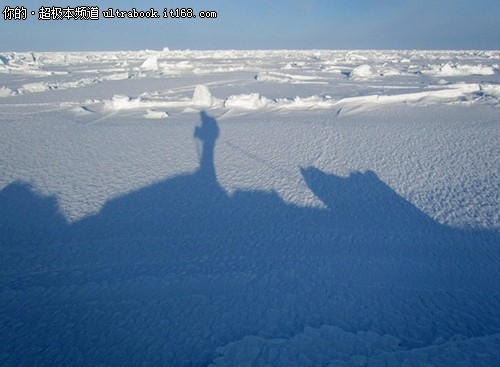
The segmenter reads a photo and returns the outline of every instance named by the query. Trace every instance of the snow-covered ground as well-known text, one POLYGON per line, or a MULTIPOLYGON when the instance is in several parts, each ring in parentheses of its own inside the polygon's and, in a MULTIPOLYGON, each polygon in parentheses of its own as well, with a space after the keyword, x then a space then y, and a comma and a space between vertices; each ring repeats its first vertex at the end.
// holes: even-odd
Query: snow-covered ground
POLYGON ((116 365, 315 366, 445 365, 494 366, 500 359, 500 51, 169 51, 77 53, 0 53, 0 366, 116 365))

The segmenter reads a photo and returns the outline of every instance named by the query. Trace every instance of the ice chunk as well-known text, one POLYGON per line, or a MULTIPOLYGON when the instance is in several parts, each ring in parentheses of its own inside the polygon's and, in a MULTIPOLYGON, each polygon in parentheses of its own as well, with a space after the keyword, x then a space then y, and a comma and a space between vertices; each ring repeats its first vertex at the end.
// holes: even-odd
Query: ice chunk
POLYGON ((192 100, 192 104, 195 106, 200 107, 208 107, 212 106, 213 100, 213 98, 207 86, 203 85, 199 85, 195 88, 192 100))
POLYGON ((425 75, 426 74, 442 77, 453 76, 483 75, 495 75, 495 70, 492 66, 476 65, 464 65, 447 63, 440 66, 430 66, 430 70, 424 71, 425 75))
POLYGON ((150 119, 160 119, 167 118, 168 116, 167 112, 161 111, 156 111, 148 109, 147 109, 146 113, 144 116, 145 118, 150 119))
POLYGON ((130 78, 130 74, 128 72, 125 72, 121 73, 114 73, 106 76, 101 79, 105 80, 123 80, 128 79, 130 78))
POLYGON ((40 82, 36 82, 32 83, 28 83, 23 85, 20 91, 24 93, 25 92, 43 92, 48 90, 50 88, 49 87, 46 83, 40 82))
POLYGON ((153 71, 159 70, 158 69, 158 61, 157 56, 153 56, 155 55, 148 57, 142 64, 140 68, 144 70, 153 71))
POLYGON ((140 107, 140 100, 138 99, 132 99, 128 96, 124 95, 114 95, 111 100, 112 101, 106 101, 105 104, 106 107, 115 110, 120 110, 140 107))
POLYGON ((274 104, 274 102, 262 96, 258 93, 250 93, 252 94, 247 94, 233 95, 228 97, 224 104, 226 108, 241 109, 248 109, 255 110, 265 108, 270 105, 274 104))
POLYGON ((0 87, 0 97, 7 97, 12 95, 12 90, 6 87, 0 87))
POLYGON ((371 66, 366 64, 363 64, 353 69, 350 76, 354 78, 368 78, 374 75, 375 75, 375 73, 371 66))
POLYGON ((500 85, 490 84, 481 84, 480 87, 483 92, 484 93, 488 95, 500 98, 500 85))

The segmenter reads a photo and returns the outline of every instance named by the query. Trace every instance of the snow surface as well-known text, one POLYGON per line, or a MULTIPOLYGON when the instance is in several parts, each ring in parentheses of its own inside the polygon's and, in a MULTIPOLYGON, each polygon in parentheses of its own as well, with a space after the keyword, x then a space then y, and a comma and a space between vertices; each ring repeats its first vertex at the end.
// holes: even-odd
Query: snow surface
POLYGON ((435 365, 494 366, 500 359, 500 51, 177 51, 166 48, 161 51, 54 53, 1 53, 0 58, 0 298, 0 362, 1 366, 136 365, 408 366, 435 365))

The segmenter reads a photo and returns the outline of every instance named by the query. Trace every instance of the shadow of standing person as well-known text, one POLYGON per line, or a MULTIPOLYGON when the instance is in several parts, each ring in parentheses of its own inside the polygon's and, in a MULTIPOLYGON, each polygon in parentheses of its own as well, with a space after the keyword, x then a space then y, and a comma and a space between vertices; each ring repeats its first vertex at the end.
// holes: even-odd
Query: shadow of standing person
POLYGON ((216 141, 219 136, 219 128, 215 119, 211 117, 204 111, 200 112, 201 122, 201 126, 197 126, 194 131, 194 137, 200 140, 202 145, 202 152, 200 158, 200 166, 197 172, 199 175, 203 176, 205 180, 216 183, 216 177, 214 161, 214 153, 216 141))

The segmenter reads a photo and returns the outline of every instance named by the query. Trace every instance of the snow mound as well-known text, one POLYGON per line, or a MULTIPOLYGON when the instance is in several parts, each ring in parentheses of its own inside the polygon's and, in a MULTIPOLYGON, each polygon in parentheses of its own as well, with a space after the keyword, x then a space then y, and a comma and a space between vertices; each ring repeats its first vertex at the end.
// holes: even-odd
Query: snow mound
POLYGON ((211 107, 213 103, 213 98, 211 92, 210 92, 208 87, 204 85, 199 85, 195 88, 194 93, 192 99, 192 103, 194 106, 201 107, 211 107))
POLYGON ((40 70, 40 59, 37 54, 31 53, 13 53, 8 55, 0 55, 0 66, 2 66, 2 69, 9 70, 19 73, 23 73, 45 75, 50 75, 50 72, 40 70))
POLYGON ((98 83, 102 80, 119 80, 117 79, 108 79, 108 77, 101 78, 98 77, 94 78, 85 78, 78 80, 74 81, 60 82, 36 82, 24 84, 16 91, 18 94, 33 93, 43 92, 51 90, 59 90, 85 87, 94 84, 98 83))
POLYGON ((324 97, 316 95, 304 98, 296 96, 293 100, 287 99, 277 99, 277 106, 280 108, 296 110, 302 110, 318 108, 332 108, 338 102, 328 96, 324 97))
POLYGON ((371 66, 366 64, 363 64, 353 69, 350 75, 352 79, 353 78, 358 79, 368 78, 377 75, 371 66))
POLYGON ((380 73, 381 76, 400 76, 404 74, 400 71, 394 68, 384 68, 380 73))
POLYGON ((435 65, 430 67, 430 70, 424 71, 425 74, 431 75, 439 77, 460 76, 478 75, 482 75, 486 76, 495 74, 495 70, 492 66, 476 65, 465 65, 446 63, 446 64, 438 66, 435 65))
POLYGON ((291 74, 276 72, 261 72, 255 76, 255 80, 263 82, 286 83, 293 83, 297 84, 304 83, 317 82, 321 80, 321 78, 317 76, 311 75, 305 75, 291 74))
POLYGON ((6 87, 0 87, 0 97, 7 97, 12 95, 12 90, 6 87))
POLYGON ((175 64, 175 68, 183 70, 192 69, 192 66, 190 61, 188 61, 184 60, 186 61, 181 61, 175 64))
POLYGON ((135 99, 125 95, 115 95, 109 100, 104 101, 104 108, 110 110, 118 111, 123 110, 141 109, 164 108, 186 108, 192 106, 192 100, 188 98, 178 98, 174 100, 164 97, 158 98, 147 93, 145 93, 135 99))
POLYGON ((391 95, 370 95, 355 97, 346 97, 337 102, 343 107, 353 108, 360 111, 366 110, 378 105, 378 106, 390 104, 405 103, 411 103, 423 105, 431 103, 454 103, 463 99, 472 98, 476 94, 481 91, 481 85, 473 83, 462 83, 458 84, 448 85, 446 89, 428 90, 412 93, 406 93, 391 95))
POLYGON ((284 77, 281 75, 277 75, 277 73, 262 72, 258 74, 257 74, 255 78, 257 81, 264 82, 285 83, 289 82, 291 78, 284 77))
POLYGON ((257 93, 231 95, 224 100, 213 97, 207 85, 199 85, 195 88, 192 98, 144 93, 135 99, 125 95, 114 95, 112 99, 104 102, 105 108, 115 110, 165 108, 190 109, 183 112, 192 112, 200 109, 213 108, 220 108, 251 111, 276 108, 286 110, 331 109, 342 109, 343 113, 356 111, 360 112, 380 106, 391 104, 409 103, 419 105, 442 103, 472 102, 480 100, 481 96, 485 95, 496 98, 500 97, 500 86, 493 84, 461 83, 430 86, 417 92, 389 94, 374 94, 336 99, 328 95, 315 95, 303 97, 270 99, 257 93))
POLYGON ((46 91, 50 89, 47 83, 39 82, 35 82, 33 83, 29 83, 25 84, 21 87, 19 91, 22 93, 30 92, 31 93, 42 92, 46 91))
POLYGON ((480 86, 481 90, 484 94, 498 98, 500 98, 500 85, 496 84, 481 84, 480 86))
POLYGON ((106 101, 105 104, 106 107, 111 109, 118 110, 134 108, 136 108, 140 107, 140 100, 138 99, 132 99, 128 96, 124 95, 114 95, 110 101, 106 101))
POLYGON ((174 75, 180 75, 191 72, 193 68, 193 65, 188 61, 179 61, 181 62, 173 63, 162 63, 158 66, 163 74, 174 75))
POLYGON ((262 96, 258 93, 252 93, 250 94, 245 94, 235 95, 229 96, 226 100, 224 104, 225 107, 231 109, 244 109, 253 110, 262 109, 270 106, 275 104, 275 102, 266 98, 262 96))
POLYGON ((153 56, 155 55, 148 57, 142 64, 140 67, 142 70, 152 71, 154 71, 158 70, 158 60, 157 56, 153 56))
POLYGON ((168 117, 168 116, 167 112, 161 111, 156 111, 148 109, 147 109, 146 113, 144 116, 145 118, 150 119, 163 119, 168 117))
POLYGON ((125 80, 130 78, 131 76, 128 72, 125 72, 121 73, 115 73, 102 77, 103 80, 115 81, 116 80, 125 80))

